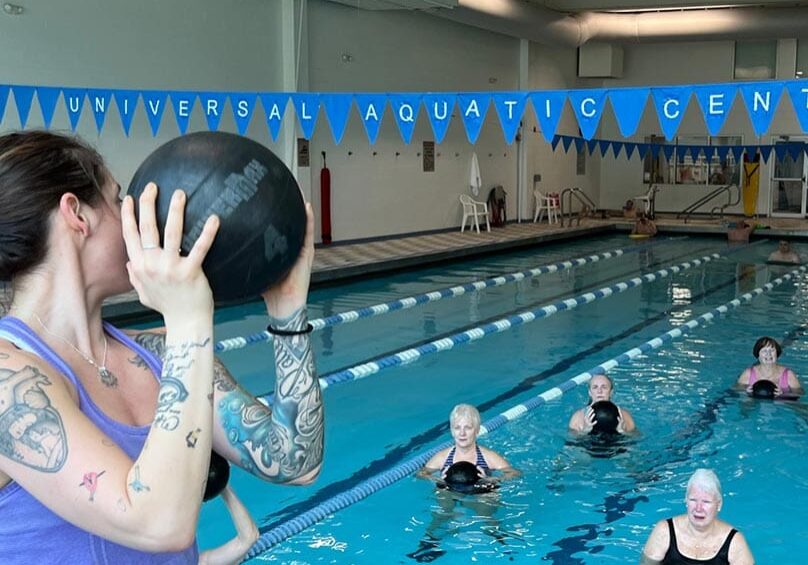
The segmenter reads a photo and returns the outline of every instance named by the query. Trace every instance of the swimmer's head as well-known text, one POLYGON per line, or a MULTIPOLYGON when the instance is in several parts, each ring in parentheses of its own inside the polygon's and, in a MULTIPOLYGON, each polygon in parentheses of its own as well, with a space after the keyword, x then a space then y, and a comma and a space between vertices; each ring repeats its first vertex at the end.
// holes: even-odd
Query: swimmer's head
POLYGON ((763 362, 767 362, 774 363, 781 355, 782 349, 779 343, 773 338, 765 336, 758 339, 755 343, 753 349, 753 356, 763 362), (766 360, 761 359, 761 351, 766 359, 766 360), (773 354, 774 359, 770 359, 773 354))
POLYGON ((791 250, 790 246, 790 242, 786 240, 781 240, 778 245, 778 250, 782 253, 789 253, 791 250))
MULTIPOLYGON (((698 495, 709 495, 705 498, 712 498, 712 501, 715 506, 714 511, 716 514, 721 508, 723 500, 721 484, 716 474, 711 469, 699 468, 691 476, 687 484, 686 495, 685 501, 690 511, 690 505, 698 506, 699 501, 694 499, 703 498, 698 495)), ((696 513, 697 517, 699 513, 697 509, 696 513)))
POLYGON ((474 406, 467 404, 457 404, 451 412, 449 422, 452 435, 457 443, 469 443, 475 441, 480 429, 481 421, 480 415, 478 411, 474 406))
POLYGON ((589 386, 589 390, 590 402, 593 403, 604 400, 610 400, 613 390, 613 384, 610 378, 604 374, 596 374, 590 379, 589 386))

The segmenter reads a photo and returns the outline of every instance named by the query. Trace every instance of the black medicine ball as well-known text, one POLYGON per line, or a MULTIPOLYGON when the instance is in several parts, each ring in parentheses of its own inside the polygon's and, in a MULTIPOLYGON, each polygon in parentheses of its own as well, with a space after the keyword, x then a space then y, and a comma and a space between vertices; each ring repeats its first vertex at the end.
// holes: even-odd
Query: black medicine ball
POLYGON ((603 400, 592 404, 592 408, 594 412, 596 421, 592 431, 596 433, 616 433, 618 424, 618 418, 619 414, 618 407, 610 401, 603 400))
POLYGON ((754 398, 765 399, 773 399, 775 396, 775 385, 773 382, 766 380, 758 380, 753 384, 752 391, 752 395, 754 398))
POLYGON ((208 474, 208 478, 203 499, 204 501, 208 501, 214 498, 220 494, 228 484, 230 473, 230 466, 227 460, 212 450, 208 474))
POLYGON ((448 489, 454 491, 467 494, 477 494, 491 491, 497 486, 493 482, 480 482, 479 471, 476 465, 470 462, 464 461, 460 461, 454 463, 448 468, 444 477, 444 481, 448 489))
POLYGON ((303 198, 292 174, 282 161, 264 146, 246 137, 220 132, 197 132, 173 139, 155 150, 138 168, 128 188, 136 203, 148 182, 155 182, 159 189, 156 205, 156 215, 161 241, 172 195, 175 189, 183 189, 187 194, 181 252, 187 256, 209 215, 216 214, 220 217, 220 228, 203 265, 217 303, 240 301, 254 297, 279 280, 289 271, 299 255, 305 236, 306 216, 303 198))

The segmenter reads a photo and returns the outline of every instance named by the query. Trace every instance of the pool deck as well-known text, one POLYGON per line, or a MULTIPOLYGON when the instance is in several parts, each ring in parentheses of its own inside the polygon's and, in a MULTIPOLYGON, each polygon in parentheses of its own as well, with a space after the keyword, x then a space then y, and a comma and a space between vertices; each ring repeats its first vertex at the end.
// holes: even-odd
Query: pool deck
MULTIPOLYGON (((617 216, 604 219, 584 218, 579 225, 561 227, 557 224, 535 223, 528 221, 510 223, 501 228, 492 228, 490 232, 466 231, 462 233, 457 229, 421 234, 406 234, 398 236, 317 246, 312 276, 312 287, 344 282, 354 278, 488 254, 560 240, 592 236, 619 231, 629 232, 634 222, 617 216)), ((734 222, 737 218, 716 219, 692 218, 686 223, 672 215, 658 214, 656 222, 660 232, 725 237, 727 221, 734 222)), ((752 239, 763 237, 772 238, 808 239, 808 219, 781 219, 763 218, 758 222, 771 227, 753 232, 752 239)), ((120 322, 152 318, 153 314, 140 305, 133 292, 110 299, 104 308, 104 316, 120 322)))

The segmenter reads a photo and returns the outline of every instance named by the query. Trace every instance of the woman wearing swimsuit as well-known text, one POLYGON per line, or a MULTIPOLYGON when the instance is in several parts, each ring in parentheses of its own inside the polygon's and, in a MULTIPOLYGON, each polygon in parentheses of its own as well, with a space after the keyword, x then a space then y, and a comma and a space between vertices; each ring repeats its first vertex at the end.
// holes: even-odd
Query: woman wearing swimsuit
POLYGON ((449 467, 455 462, 464 461, 474 463, 479 469, 480 477, 489 477, 493 471, 502 471, 502 478, 509 478, 518 476, 519 472, 510 466, 507 460, 494 451, 478 445, 476 440, 480 430, 481 421, 479 412, 475 407, 468 404, 459 404, 452 410, 449 421, 451 433, 455 443, 452 447, 443 449, 434 455, 419 472, 419 477, 436 480, 443 477, 449 467), (439 476, 434 475, 440 470, 439 476))
MULTIPOLYGON (((592 406, 595 402, 602 401, 611 401, 613 390, 613 384, 611 380, 607 375, 601 374, 596 374, 590 379, 589 386, 589 403, 583 408, 576 411, 570 419, 568 426, 571 431, 579 433, 587 433, 591 432, 596 422, 595 416, 592 406)), ((627 433, 632 432, 637 428, 630 412, 626 409, 618 406, 618 420, 617 433, 627 433)))
POLYGON ((727 523, 716 518, 722 506, 722 495, 720 482, 713 471, 706 469, 697 469, 688 481, 686 499, 687 514, 659 521, 655 526, 644 547, 640 565, 754 565, 754 559, 743 535, 727 523))
POLYGON ((794 372, 786 367, 781 366, 777 362, 782 352, 782 348, 776 340, 770 337, 762 337, 755 342, 753 353, 760 363, 744 370, 736 383, 746 388, 747 393, 751 393, 753 385, 760 380, 767 380, 775 384, 775 396, 799 396, 803 395, 803 390, 794 372))

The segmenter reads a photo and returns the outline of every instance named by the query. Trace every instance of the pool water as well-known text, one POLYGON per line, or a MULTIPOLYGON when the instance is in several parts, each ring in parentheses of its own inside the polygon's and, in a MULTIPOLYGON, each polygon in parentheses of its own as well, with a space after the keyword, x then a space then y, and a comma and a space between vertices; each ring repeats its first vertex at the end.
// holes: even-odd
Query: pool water
MULTIPOLYGON (((799 563, 808 550, 805 501, 808 497, 804 460, 808 411, 802 402, 754 402, 732 388, 739 373, 753 362, 751 347, 760 335, 772 335, 784 345, 783 362, 801 375, 808 360, 806 276, 798 276, 661 348, 609 371, 615 382, 615 401, 631 411, 640 431, 612 453, 586 447, 566 432, 568 418, 586 402, 586 387, 579 387, 479 439, 480 443, 498 451, 523 473, 494 493, 477 497, 436 493, 431 483, 409 476, 288 539, 252 560, 286 563, 545 562, 557 564, 635 563, 655 521, 684 512, 684 485, 695 467, 715 468, 724 486, 724 505, 720 516, 744 532, 758 563, 799 563)), ((620 257, 314 332, 312 336, 320 376, 516 313, 536 308, 716 252, 723 257, 626 291, 380 372, 366 378, 332 386, 325 391, 326 449, 323 470, 315 484, 303 488, 268 485, 234 468, 230 482, 263 531, 272 528, 332 497, 449 440, 447 416, 459 401, 478 405, 483 421, 791 270, 764 264, 776 242, 732 248, 717 238, 679 237, 639 243, 617 236, 568 242, 312 291, 308 313, 312 319, 466 282, 620 248, 628 251, 620 257)), ((259 345, 222 354, 222 358, 241 383, 257 395, 272 392, 272 347, 259 345)), ((257 304, 217 311, 216 339, 254 333, 266 326, 265 314, 257 304)), ((197 535, 202 549, 223 543, 235 533, 222 503, 217 500, 205 504, 197 535)))

